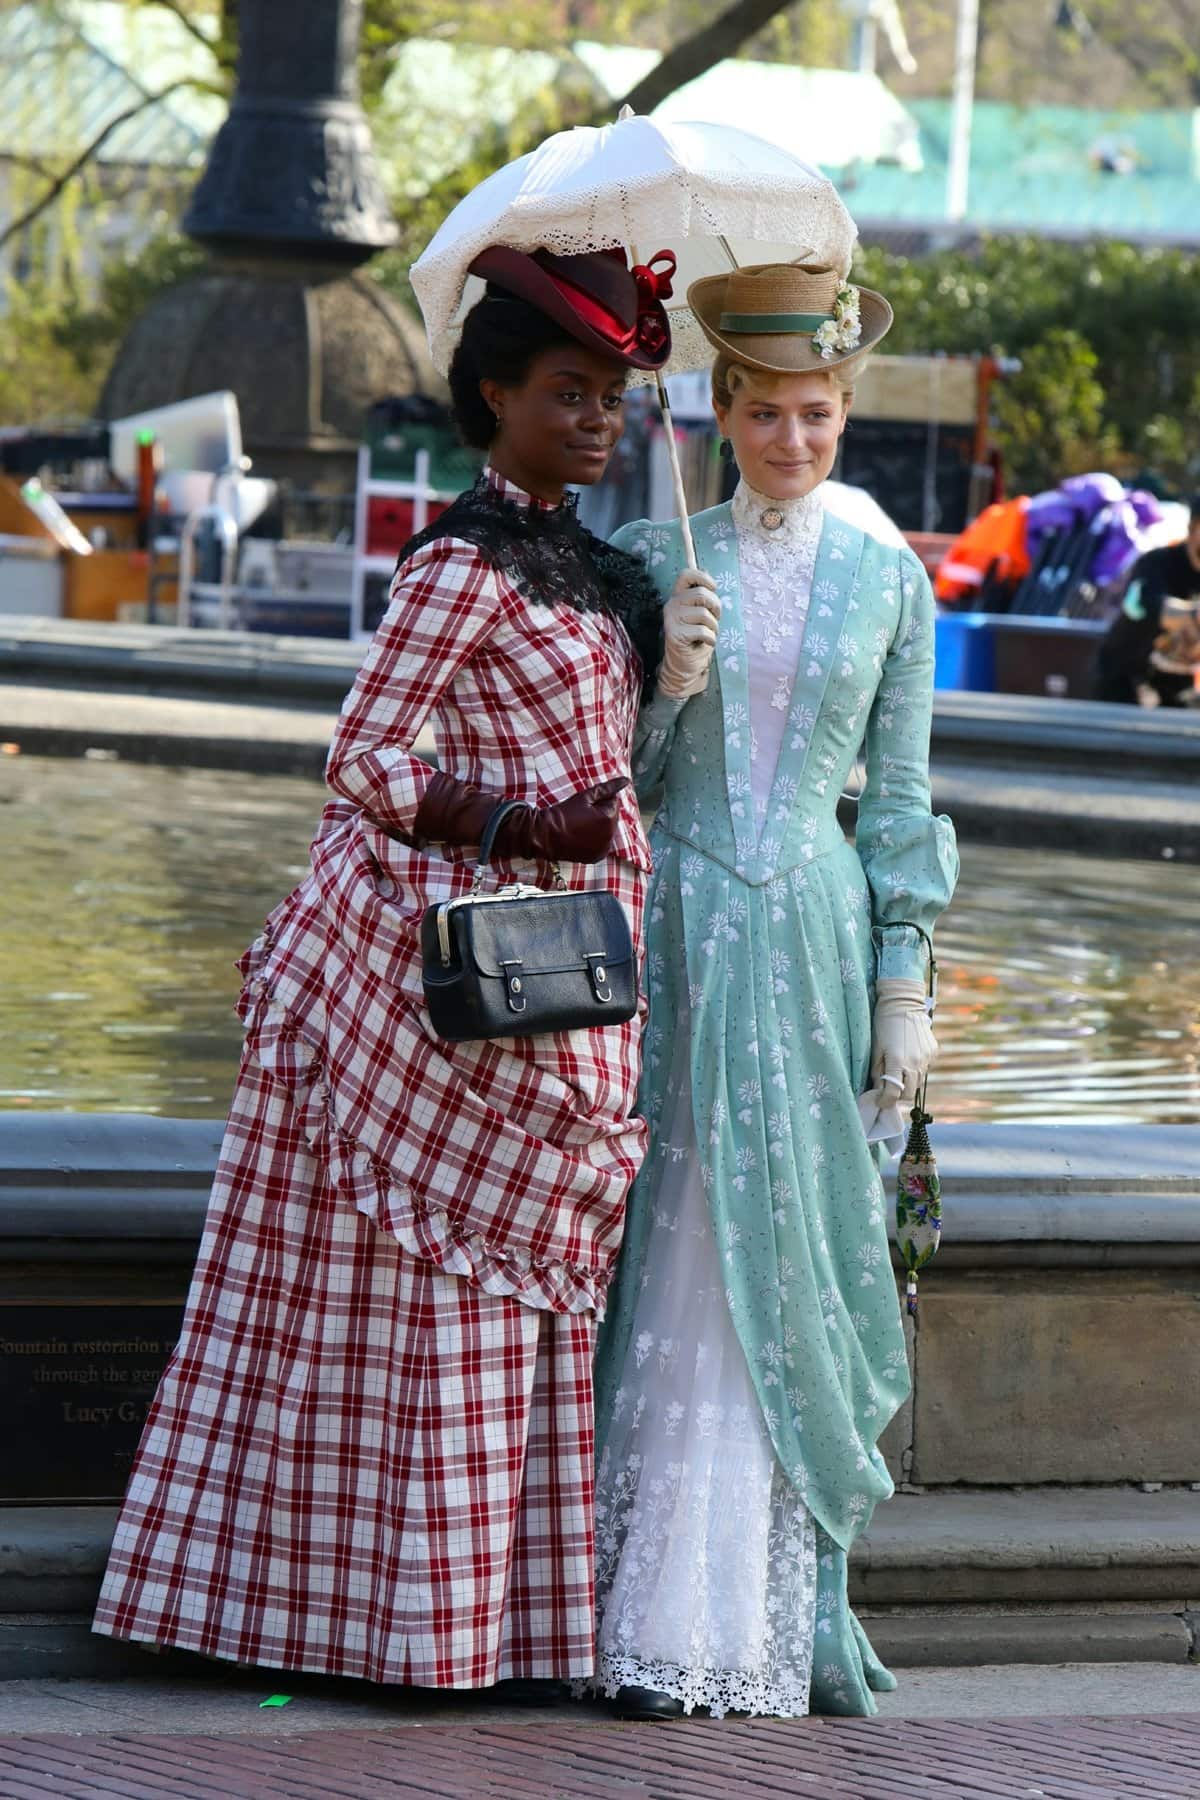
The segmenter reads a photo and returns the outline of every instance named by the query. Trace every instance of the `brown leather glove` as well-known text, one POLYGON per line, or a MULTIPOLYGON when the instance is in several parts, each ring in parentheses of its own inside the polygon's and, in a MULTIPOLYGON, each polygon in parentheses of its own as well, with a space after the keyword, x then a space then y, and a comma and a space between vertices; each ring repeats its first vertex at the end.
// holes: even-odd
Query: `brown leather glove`
MULTIPOLYGON (((509 815, 501 824, 493 850, 494 856, 504 859, 521 858, 596 863, 608 853, 615 837, 620 793, 631 784, 624 776, 600 784, 544 808, 526 807, 509 815)), ((503 798, 439 771, 432 776, 416 812, 413 828, 416 837, 452 845, 480 844, 489 818, 503 798)))

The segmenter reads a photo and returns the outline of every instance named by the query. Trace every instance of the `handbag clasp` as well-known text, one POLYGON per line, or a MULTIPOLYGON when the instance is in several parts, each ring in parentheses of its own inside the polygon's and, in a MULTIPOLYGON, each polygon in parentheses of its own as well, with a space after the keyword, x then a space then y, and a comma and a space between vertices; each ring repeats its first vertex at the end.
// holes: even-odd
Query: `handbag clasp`
POLYGON ((511 1012, 520 1014, 526 1010, 527 1003, 523 990, 523 982, 521 973, 523 966, 521 959, 508 959, 500 963, 505 981, 507 1007, 511 1012))
POLYGON ((437 915, 437 927, 439 947, 443 967, 449 968, 454 960, 450 934, 450 913, 459 908, 515 899, 545 899, 545 892, 539 887, 518 881, 489 894, 478 893, 474 886, 470 893, 439 905, 437 915))
POLYGON ((604 952, 586 953, 586 962, 595 998, 602 1003, 613 1000, 613 991, 608 982, 607 959, 604 952))

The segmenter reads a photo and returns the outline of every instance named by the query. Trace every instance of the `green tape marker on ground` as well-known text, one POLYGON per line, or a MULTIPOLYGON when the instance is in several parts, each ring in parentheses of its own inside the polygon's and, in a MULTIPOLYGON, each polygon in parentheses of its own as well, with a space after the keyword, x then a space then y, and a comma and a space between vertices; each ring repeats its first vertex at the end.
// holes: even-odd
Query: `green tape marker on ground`
POLYGON ((259 1703, 261 1709, 283 1707, 290 1703, 291 1696, 283 1695, 273 1695, 259 1703))

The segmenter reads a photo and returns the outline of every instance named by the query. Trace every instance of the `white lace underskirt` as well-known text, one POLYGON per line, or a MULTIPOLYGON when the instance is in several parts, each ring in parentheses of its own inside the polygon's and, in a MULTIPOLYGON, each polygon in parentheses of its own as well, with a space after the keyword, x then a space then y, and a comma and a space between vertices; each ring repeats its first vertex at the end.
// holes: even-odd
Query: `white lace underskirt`
POLYGON ((795 1716, 807 1714, 815 1626, 817 1566, 814 1520, 777 1463, 725 1299, 720 1265, 694 1152, 685 1031, 674 1058, 681 1080, 668 1137, 655 1145, 654 1212, 633 1329, 612 1417, 600 1447, 596 1504, 598 1634, 595 1684, 611 1696, 621 1685, 653 1688, 720 1717, 727 1711, 795 1716))

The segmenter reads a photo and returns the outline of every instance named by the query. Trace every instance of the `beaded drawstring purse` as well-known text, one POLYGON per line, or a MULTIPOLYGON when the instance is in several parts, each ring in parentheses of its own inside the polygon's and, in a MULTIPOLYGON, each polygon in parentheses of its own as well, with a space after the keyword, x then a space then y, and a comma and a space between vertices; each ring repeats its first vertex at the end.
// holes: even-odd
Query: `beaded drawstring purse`
MULTIPOLYGON (((928 1127, 933 1121, 927 1107, 928 1077, 927 1073, 911 1109, 908 1136, 897 1169, 896 1216, 896 1241, 906 1272, 906 1311, 916 1318, 918 1274, 935 1256, 941 1240, 943 1217, 941 1185, 937 1165, 929 1140, 928 1127)), ((907 926, 919 934, 928 954, 928 996, 926 1004, 931 1021, 935 1010, 937 987, 937 965, 928 933, 911 921, 894 921, 895 926, 907 926)))

